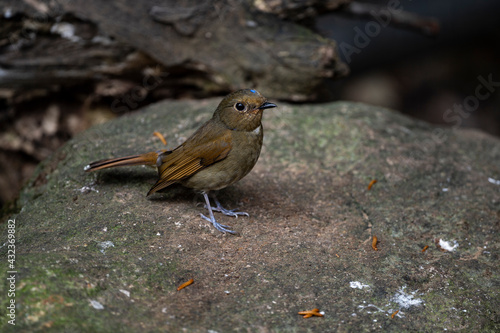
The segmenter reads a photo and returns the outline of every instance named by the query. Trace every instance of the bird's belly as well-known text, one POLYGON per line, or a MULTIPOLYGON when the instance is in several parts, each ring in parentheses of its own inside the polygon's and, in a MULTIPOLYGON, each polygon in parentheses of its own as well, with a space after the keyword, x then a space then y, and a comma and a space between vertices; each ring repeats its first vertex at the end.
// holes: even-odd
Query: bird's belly
POLYGON ((181 184, 187 187, 203 191, 218 190, 226 187, 236 182, 241 179, 249 173, 256 163, 258 159, 262 145, 262 135, 251 135, 243 140, 239 140, 237 150, 235 146, 225 159, 201 170, 192 176, 182 181, 181 184))

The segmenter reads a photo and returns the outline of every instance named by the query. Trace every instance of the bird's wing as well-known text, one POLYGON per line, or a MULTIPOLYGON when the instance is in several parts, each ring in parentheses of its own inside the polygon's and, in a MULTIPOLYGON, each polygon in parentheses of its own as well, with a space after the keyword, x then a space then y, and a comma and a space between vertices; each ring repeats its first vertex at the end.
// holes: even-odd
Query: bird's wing
POLYGON ((183 144, 167 155, 162 156, 162 164, 158 167, 159 178, 155 185, 149 190, 148 195, 166 187, 178 181, 193 175, 200 170, 226 158, 231 148, 231 131, 223 131, 224 134, 212 135, 202 128, 183 144))

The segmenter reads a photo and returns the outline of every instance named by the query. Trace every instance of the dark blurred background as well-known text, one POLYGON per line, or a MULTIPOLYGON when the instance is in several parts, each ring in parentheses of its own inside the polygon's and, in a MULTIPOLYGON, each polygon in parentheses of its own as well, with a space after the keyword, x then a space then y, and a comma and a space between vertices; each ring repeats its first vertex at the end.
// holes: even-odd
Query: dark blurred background
MULTIPOLYGON (((439 25, 439 32, 434 36, 405 25, 377 27, 375 19, 341 10, 318 17, 314 24, 315 29, 323 35, 336 41, 343 61, 351 68, 347 77, 329 82, 329 97, 315 101, 342 100, 358 101, 390 108, 416 118, 442 126, 479 129, 495 136, 500 136, 500 25, 498 21, 500 1, 418 1, 402 0, 393 2, 400 9, 427 19, 433 18, 439 25)), ((11 209, 21 186, 30 176, 38 163, 76 134, 93 125, 123 115, 111 107, 117 96, 127 97, 136 86, 141 84, 145 74, 138 70, 128 81, 110 80, 97 85, 76 84, 69 86, 54 86, 47 89, 24 89, 21 93, 7 87, 0 89, 0 205, 11 209)), ((179 91, 161 86, 141 97, 128 110, 133 111, 143 106, 167 98, 198 98, 212 95, 183 89, 179 91)), ((4 8, 2 24, 3 42, 0 47, 7 47, 5 40, 9 38, 10 13, 4 8)), ((363 3, 385 6, 391 1, 363 1, 363 3)), ((219 95, 225 91, 215 91, 213 95, 219 95)), ((0 75, 4 68, 0 60, 0 75)), ((175 71, 168 74, 175 76, 175 71)))
MULTIPOLYGON (((450 0, 432 1, 428 0, 416 1, 395 1, 405 11, 417 14, 422 17, 435 18, 440 26, 439 33, 435 36, 431 37, 407 28, 388 26, 381 29, 379 34, 369 39, 369 43, 358 53, 339 52, 341 56, 351 69, 351 73, 347 78, 336 81, 333 86, 338 93, 337 99, 359 101, 389 107, 416 118, 444 126, 455 126, 460 122, 460 127, 477 128, 496 136, 500 136, 500 84, 494 89, 486 99, 478 101, 477 110, 470 96, 475 96, 477 86, 481 83, 478 77, 486 79, 491 75, 493 82, 500 82, 500 24, 498 18, 500 11, 500 2, 490 1, 480 1, 450 0), (464 106, 467 115, 458 119, 456 106, 462 106, 464 102, 472 104, 464 106)), ((374 19, 360 19, 340 13, 323 16, 317 21, 317 28, 340 45, 344 42, 352 46, 358 30, 365 31, 368 23, 374 19)), ((380 5, 388 4, 388 1, 370 1, 380 5)))

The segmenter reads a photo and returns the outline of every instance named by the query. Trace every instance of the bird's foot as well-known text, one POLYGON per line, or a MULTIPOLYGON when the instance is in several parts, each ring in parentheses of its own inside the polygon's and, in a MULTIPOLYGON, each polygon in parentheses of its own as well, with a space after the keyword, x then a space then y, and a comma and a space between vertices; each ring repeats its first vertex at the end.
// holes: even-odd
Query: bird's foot
POLYGON ((221 232, 226 233, 236 234, 238 233, 234 231, 230 229, 229 230, 230 226, 224 225, 219 223, 214 219, 216 218, 210 218, 202 214, 200 214, 202 218, 209 222, 211 222, 216 229, 221 232))
POLYGON ((214 200, 216 204, 216 207, 212 207, 212 210, 215 211, 220 212, 227 216, 237 217, 240 216, 247 216, 248 218, 249 214, 246 212, 239 212, 234 209, 232 210, 224 208, 218 200, 214 196, 214 200))
POLYGON ((215 228, 219 231, 224 233, 237 234, 239 233, 231 230, 229 226, 223 225, 216 222, 213 212, 213 210, 219 211, 226 215, 232 216, 245 215, 249 216, 247 213, 237 212, 223 208, 220 203, 213 194, 213 198, 216 204, 216 208, 212 208, 209 198, 206 192, 202 192, 205 200, 206 205, 205 206, 209 212, 209 217, 202 214, 200 214, 202 218, 211 223, 212 223, 215 228))
POLYGON ((248 218, 249 214, 246 212, 239 212, 234 210, 230 210, 225 208, 221 206, 217 206, 219 207, 212 207, 213 211, 221 212, 222 213, 227 216, 231 216, 235 217, 242 216, 247 216, 248 218))

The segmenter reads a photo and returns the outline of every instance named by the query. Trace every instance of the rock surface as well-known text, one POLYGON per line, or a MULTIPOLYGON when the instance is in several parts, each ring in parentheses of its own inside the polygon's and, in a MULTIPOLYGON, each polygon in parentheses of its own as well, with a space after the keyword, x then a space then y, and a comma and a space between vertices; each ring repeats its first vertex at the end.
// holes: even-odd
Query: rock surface
MULTIPOLYGON (((480 132, 435 128, 385 109, 343 102, 321 105, 292 106, 280 103, 279 108, 264 115, 265 139, 260 161, 247 177, 218 195, 226 207, 246 210, 251 216, 235 218, 217 215, 218 221, 240 232, 240 236, 222 235, 198 216, 204 212, 200 197, 183 187, 172 187, 147 199, 145 195, 157 176, 153 168, 133 167, 84 174, 83 167, 92 160, 164 148, 152 131, 162 131, 172 149, 209 118, 219 100, 162 102, 130 116, 95 127, 76 138, 42 164, 20 197, 21 212, 14 216, 16 236, 16 327, 8 324, 6 315, 1 317, 2 331, 86 331, 101 332, 174 331, 255 332, 400 331, 496 331, 500 329, 499 299, 500 141, 480 132), (302 318, 297 312, 317 308, 324 313, 324 317, 302 318), (195 283, 178 292, 175 288, 191 278, 195 283), (373 235, 378 238, 377 251, 372 248, 373 235), (377 182, 368 190, 367 185, 376 178, 377 182)), ((6 283, 1 284, 2 308, 8 305, 6 283)), ((1 261, 2 272, 9 270, 6 260, 1 261)), ((7 245, 1 247, 2 258, 6 257, 7 245)), ((7 223, 2 223, 2 235, 6 235, 7 223)))

